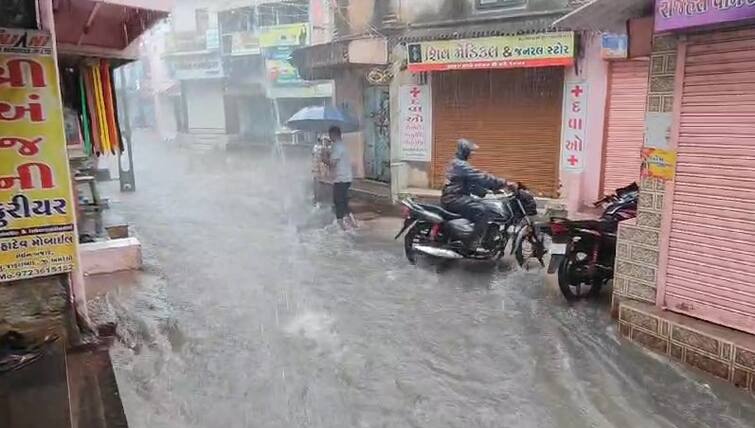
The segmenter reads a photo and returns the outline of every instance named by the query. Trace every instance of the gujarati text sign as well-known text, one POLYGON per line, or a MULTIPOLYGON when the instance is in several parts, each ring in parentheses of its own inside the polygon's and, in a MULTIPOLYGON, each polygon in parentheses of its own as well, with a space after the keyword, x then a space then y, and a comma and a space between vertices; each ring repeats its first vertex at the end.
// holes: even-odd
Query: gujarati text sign
POLYGON ((468 39, 421 42, 408 44, 408 69, 412 72, 442 71, 451 70, 519 68, 572 65, 574 61, 574 32, 554 32, 550 33, 468 39))
POLYGON ((70 175, 66 151, 62 109, 56 64, 53 55, 51 38, 49 34, 36 31, 9 29, 0 29, 0 282, 70 272, 75 262, 74 208, 72 204, 70 175))
POLYGON ((432 142, 432 118, 430 85, 405 85, 400 87, 400 128, 401 150, 401 159, 407 161, 416 161, 427 162, 431 160, 432 142))
POLYGON ((675 151, 656 148, 646 148, 642 148, 642 176, 657 178, 666 181, 671 181, 674 179, 677 160, 677 155, 675 151))
POLYGON ((588 87, 586 82, 579 81, 577 82, 570 82, 565 85, 564 104, 564 113, 561 151, 562 155, 561 168, 567 172, 580 172, 584 171, 586 158, 586 143, 587 107, 587 93, 588 87))
POLYGON ((659 32, 736 21, 755 18, 755 0, 656 0, 655 30, 659 32))

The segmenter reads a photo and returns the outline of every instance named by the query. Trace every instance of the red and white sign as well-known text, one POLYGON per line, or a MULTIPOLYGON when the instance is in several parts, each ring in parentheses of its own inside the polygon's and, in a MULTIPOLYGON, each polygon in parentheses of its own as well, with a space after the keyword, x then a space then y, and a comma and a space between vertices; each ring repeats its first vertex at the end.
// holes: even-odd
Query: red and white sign
POLYGON ((406 85, 400 87, 400 129, 401 159, 405 161, 414 161, 427 162, 431 161, 432 143, 432 127, 431 92, 430 85, 406 85))
POLYGON ((581 172, 585 169, 586 151, 587 99, 588 86, 585 82, 570 82, 565 85, 563 126, 561 151, 562 155, 561 167, 564 171, 571 172, 581 172))

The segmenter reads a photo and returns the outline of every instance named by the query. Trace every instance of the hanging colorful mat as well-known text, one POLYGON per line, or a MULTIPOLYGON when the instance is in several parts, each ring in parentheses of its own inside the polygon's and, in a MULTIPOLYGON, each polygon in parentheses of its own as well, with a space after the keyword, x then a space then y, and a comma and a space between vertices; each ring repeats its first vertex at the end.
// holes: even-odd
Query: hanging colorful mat
POLYGON ((82 131, 84 140, 84 151, 85 155, 90 156, 93 152, 91 133, 90 121, 87 103, 86 93, 84 80, 85 78, 83 69, 79 69, 78 82, 81 106, 82 131))
POLYGON ((109 65, 106 60, 101 60, 99 67, 99 71, 102 79, 103 97, 104 107, 106 116, 105 118, 108 126, 110 147, 110 151, 114 154, 120 150, 119 139, 120 141, 119 132, 116 125, 114 104, 113 99, 112 82, 109 65))
POLYGON ((103 153, 100 128, 98 119, 96 95, 93 70, 90 66, 82 66, 82 75, 84 78, 85 90, 87 101, 87 108, 89 115, 89 121, 91 128, 92 141, 94 152, 97 156, 103 153))

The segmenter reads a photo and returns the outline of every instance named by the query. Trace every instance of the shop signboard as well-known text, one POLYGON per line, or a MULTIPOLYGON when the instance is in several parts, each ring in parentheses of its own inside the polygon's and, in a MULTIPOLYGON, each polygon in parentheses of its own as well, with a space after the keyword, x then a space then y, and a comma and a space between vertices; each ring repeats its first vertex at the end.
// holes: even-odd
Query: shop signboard
POLYGON ((266 48, 266 69, 269 82, 274 85, 285 86, 299 85, 304 83, 303 79, 299 76, 298 69, 290 62, 290 58, 293 48, 287 47, 266 48))
POLYGON ((482 69, 495 69, 558 66, 567 66, 573 64, 575 51, 575 37, 573 32, 554 32, 548 33, 468 39, 435 41, 411 43, 407 44, 408 54, 408 69, 412 72, 482 69))
POLYGON ((206 31, 206 50, 216 50, 220 49, 220 36, 218 28, 211 28, 206 31))
POLYGON ((231 53, 232 56, 252 55, 261 55, 261 50, 258 36, 256 34, 249 32, 238 32, 231 35, 232 40, 231 53))
POLYGON ((16 29, 0 29, 0 282, 71 272, 76 262, 76 240, 74 228, 74 208, 71 192, 71 181, 66 148, 63 113, 56 62, 53 53, 51 36, 44 32, 16 29))
POLYGON ((601 57, 607 60, 624 59, 628 58, 628 36, 624 34, 603 33, 601 39, 601 57))
POLYGON ((262 48, 278 47, 285 46, 292 47, 308 45, 310 33, 308 23, 297 23, 291 24, 272 26, 268 26, 260 28, 259 43, 262 48))
POLYGON ((305 85, 288 87, 274 86, 269 87, 267 91, 268 98, 273 99, 298 98, 331 98, 333 95, 333 84, 330 82, 310 84, 308 81, 305 85))
POLYGON ((588 87, 586 82, 582 81, 568 82, 565 86, 564 103, 563 110, 564 114, 563 121, 562 142, 561 151, 562 155, 561 166, 562 170, 572 173, 578 173, 584 171, 586 159, 586 143, 587 107, 588 87))
POLYGON ((189 80, 202 79, 223 78, 223 71, 221 59, 217 55, 209 54, 197 54, 195 55, 176 56, 171 58, 171 64, 173 72, 173 77, 177 80, 189 80))
POLYGON ((655 31, 660 32, 732 22, 749 19, 755 19, 755 0, 656 0, 655 31))
POLYGON ((672 181, 675 175, 677 156, 676 152, 672 150, 668 150, 657 148, 642 148, 642 176, 656 178, 666 181, 672 181))
POLYGON ((405 161, 414 161, 427 162, 431 161, 432 145, 432 129, 431 90, 429 85, 402 85, 400 89, 400 131, 401 159, 405 161))

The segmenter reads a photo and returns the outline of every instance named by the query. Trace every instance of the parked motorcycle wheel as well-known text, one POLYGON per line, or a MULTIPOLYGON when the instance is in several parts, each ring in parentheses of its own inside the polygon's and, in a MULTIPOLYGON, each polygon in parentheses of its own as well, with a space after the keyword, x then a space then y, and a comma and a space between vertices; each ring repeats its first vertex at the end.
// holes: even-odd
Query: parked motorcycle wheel
POLYGON ((589 266, 588 254, 576 250, 566 257, 562 262, 558 270, 558 284, 561 291, 565 298, 569 301, 574 301, 586 298, 591 298, 597 296, 600 292, 603 282, 601 278, 594 276, 589 276, 588 270, 589 266))
POLYGON ((415 224, 412 228, 408 230, 404 238, 404 243, 405 255, 411 265, 416 265, 419 254, 414 248, 415 245, 419 244, 422 236, 427 236, 429 232, 429 228, 427 225, 415 224))

